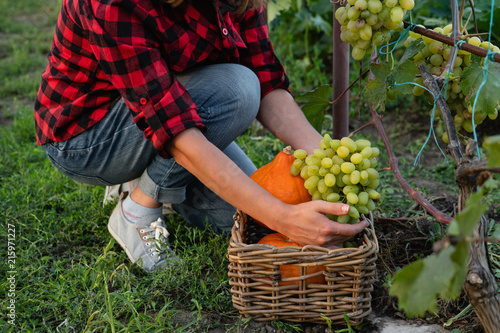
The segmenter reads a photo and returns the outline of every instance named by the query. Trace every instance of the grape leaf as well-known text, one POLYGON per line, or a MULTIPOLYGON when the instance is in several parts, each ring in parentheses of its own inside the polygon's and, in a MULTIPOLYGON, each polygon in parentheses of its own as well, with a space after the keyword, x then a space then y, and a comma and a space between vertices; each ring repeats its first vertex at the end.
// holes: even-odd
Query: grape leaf
POLYGON ((411 94, 413 90, 414 85, 410 84, 403 84, 409 82, 413 82, 415 75, 416 64, 411 60, 409 60, 403 63, 398 64, 397 68, 392 72, 388 79, 388 84, 393 87, 394 91, 401 94, 411 94))
POLYGON ((396 93, 405 94, 411 94, 413 89, 413 84, 404 84, 408 82, 413 82, 415 75, 416 65, 413 61, 413 57, 425 47, 426 44, 423 40, 419 39, 410 43, 405 52, 394 69, 392 71, 388 78, 387 83, 396 93))
MULTIPOLYGON (((482 86, 478 99, 477 97, 476 110, 486 114, 494 113, 495 105, 499 102, 500 80, 500 64, 489 60, 486 83, 482 86)), ((465 99, 471 105, 473 105, 477 92, 483 80, 483 68, 476 59, 463 72, 461 76, 462 80, 460 84, 462 91, 466 94, 465 99)))
POLYGON ((472 193, 467 200, 465 208, 458 214, 454 218, 448 229, 448 234, 456 236, 462 235, 468 237, 472 236, 474 228, 477 224, 480 218, 486 211, 488 207, 487 203, 482 200, 484 195, 483 191, 479 191, 481 192, 472 193))
POLYGON ((393 92, 404 94, 408 94, 412 93, 413 85, 403 83, 413 82, 416 65, 412 59, 426 44, 421 40, 417 40, 410 43, 410 44, 396 66, 391 71, 389 64, 385 63, 379 64, 371 64, 371 70, 374 78, 368 81, 364 96, 366 101, 372 104, 375 109, 379 107, 384 111, 387 98, 387 87, 389 86, 393 92))
POLYGON ((454 299, 460 295, 461 291, 467 275, 468 271, 469 245, 469 243, 463 240, 456 245, 455 250, 450 256, 454 267, 455 273, 448 285, 448 289, 445 289, 441 291, 440 297, 445 300, 450 299, 454 299))
POLYGON ((406 49, 403 55, 399 61, 397 66, 399 66, 404 63, 405 63, 409 60, 413 61, 413 57, 419 52, 426 46, 426 44, 422 39, 418 39, 411 42, 406 49))
POLYGON ((332 87, 329 85, 323 85, 309 92, 304 93, 299 95, 295 98, 297 102, 301 103, 305 103, 301 108, 305 115, 308 120, 315 129, 321 132, 322 126, 324 119, 324 114, 327 109, 331 107, 331 103, 329 99, 332 92, 332 87))
POLYGON ((500 135, 494 135, 496 136, 491 136, 486 138, 483 143, 483 148, 486 150, 488 158, 488 167, 492 168, 493 167, 500 167, 500 135))
POLYGON ((291 0, 271 0, 267 2, 267 12, 268 24, 270 24, 275 18, 279 16, 281 12, 290 9, 291 5, 291 0))
POLYGON ((468 248, 464 242, 465 245, 459 244, 458 247, 452 246, 447 247, 436 255, 431 255, 406 266, 394 275, 394 281, 388 293, 392 296, 398 297, 399 303, 399 307, 404 310, 407 316, 410 317, 415 315, 422 316, 428 311, 437 312, 437 300, 438 296, 445 298, 456 298, 459 294, 464 281, 467 268, 468 252, 463 250, 468 248))
POLYGON ((495 224, 493 228, 493 231, 491 236, 494 238, 499 239, 500 239, 500 224, 495 224))
POLYGON ((374 109, 381 108, 381 110, 385 110, 385 106, 387 90, 387 78, 391 72, 389 64, 385 63, 378 64, 371 64, 371 70, 374 76, 371 80, 368 81, 364 94, 365 101, 373 106, 374 109))
POLYGON ((317 27, 318 31, 321 31, 326 33, 329 35, 330 35, 332 30, 331 23, 330 23, 325 20, 319 15, 316 15, 311 17, 310 21, 316 29, 317 27))

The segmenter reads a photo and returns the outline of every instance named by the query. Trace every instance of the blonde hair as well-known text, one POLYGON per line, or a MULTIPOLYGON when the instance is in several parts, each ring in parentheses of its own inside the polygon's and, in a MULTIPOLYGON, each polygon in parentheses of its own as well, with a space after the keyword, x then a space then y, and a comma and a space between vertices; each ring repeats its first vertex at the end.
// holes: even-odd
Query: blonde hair
MULTIPOLYGON (((241 14, 245 12, 246 10, 250 9, 254 9, 262 6, 266 3, 265 0, 240 0, 237 5, 237 7, 235 11, 236 14, 241 14)), ((160 0, 162 1, 169 4, 173 7, 176 7, 182 4, 185 0, 160 0)), ((211 1, 209 0, 204 0, 207 1, 211 1)))

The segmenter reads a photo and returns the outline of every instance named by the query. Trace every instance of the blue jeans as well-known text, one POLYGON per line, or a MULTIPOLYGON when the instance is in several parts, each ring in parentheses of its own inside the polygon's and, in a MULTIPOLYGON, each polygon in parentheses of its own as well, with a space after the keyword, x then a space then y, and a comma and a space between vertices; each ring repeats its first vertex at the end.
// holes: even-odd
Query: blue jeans
MULTIPOLYGON (((236 209, 216 195, 173 159, 164 159, 160 157, 150 141, 144 139, 143 133, 132 121, 132 115, 123 100, 119 100, 106 116, 97 124, 78 136, 66 141, 47 144, 43 146, 51 162, 66 175, 79 182, 102 186, 121 184, 139 177, 139 186, 142 191, 158 202, 171 203, 174 209, 193 225, 202 228, 209 226, 218 232, 230 232, 233 222, 232 217, 236 209)), ((193 69, 177 76, 180 82, 186 87, 197 106, 198 113, 207 128, 206 138, 231 158, 248 176, 256 170, 255 165, 233 141, 251 125, 257 114, 260 103, 260 87, 258 79, 254 73, 246 67, 235 64, 216 64, 193 69)))

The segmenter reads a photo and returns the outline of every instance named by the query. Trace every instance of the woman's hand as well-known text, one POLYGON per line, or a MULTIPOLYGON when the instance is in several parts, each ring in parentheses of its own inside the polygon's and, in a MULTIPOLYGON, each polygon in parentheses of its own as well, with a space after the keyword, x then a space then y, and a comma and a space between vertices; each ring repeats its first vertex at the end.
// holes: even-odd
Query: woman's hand
POLYGON ((364 220, 356 224, 341 224, 327 218, 325 214, 340 215, 346 215, 349 211, 349 205, 338 203, 331 203, 320 200, 316 200, 296 205, 288 205, 287 212, 278 222, 270 222, 268 226, 290 238, 300 244, 307 245, 317 245, 330 248, 337 244, 342 243, 360 232, 368 226, 368 222, 364 220))

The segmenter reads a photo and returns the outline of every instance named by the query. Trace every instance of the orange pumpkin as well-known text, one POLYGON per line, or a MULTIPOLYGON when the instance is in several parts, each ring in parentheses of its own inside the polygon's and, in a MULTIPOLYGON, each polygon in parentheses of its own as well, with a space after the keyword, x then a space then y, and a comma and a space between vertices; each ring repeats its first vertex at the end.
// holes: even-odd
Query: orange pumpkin
MULTIPOLYGON (((297 246, 302 247, 302 246, 284 235, 279 233, 273 233, 266 236, 259 240, 258 244, 264 244, 273 245, 278 247, 293 246, 297 246)), ((300 272, 301 268, 300 266, 291 264, 292 265, 280 265, 280 274, 282 279, 300 276, 300 272)), ((306 283, 315 284, 326 284, 324 273, 320 275, 316 276, 306 279, 306 283)), ((306 273, 307 275, 315 273, 325 271, 325 266, 319 265, 317 266, 310 266, 306 268, 306 273)), ((284 285, 298 284, 300 281, 288 281, 284 282, 279 282, 279 286, 284 285)))
MULTIPOLYGON (((249 177, 275 197, 285 203, 294 205, 305 202, 310 201, 312 198, 308 191, 304 186, 304 179, 300 176, 292 176, 290 170, 295 159, 291 147, 287 145, 282 152, 279 152, 271 162, 263 166, 254 172, 254 173, 249 177)), ((266 225, 258 221, 256 222, 264 226, 266 225)))

